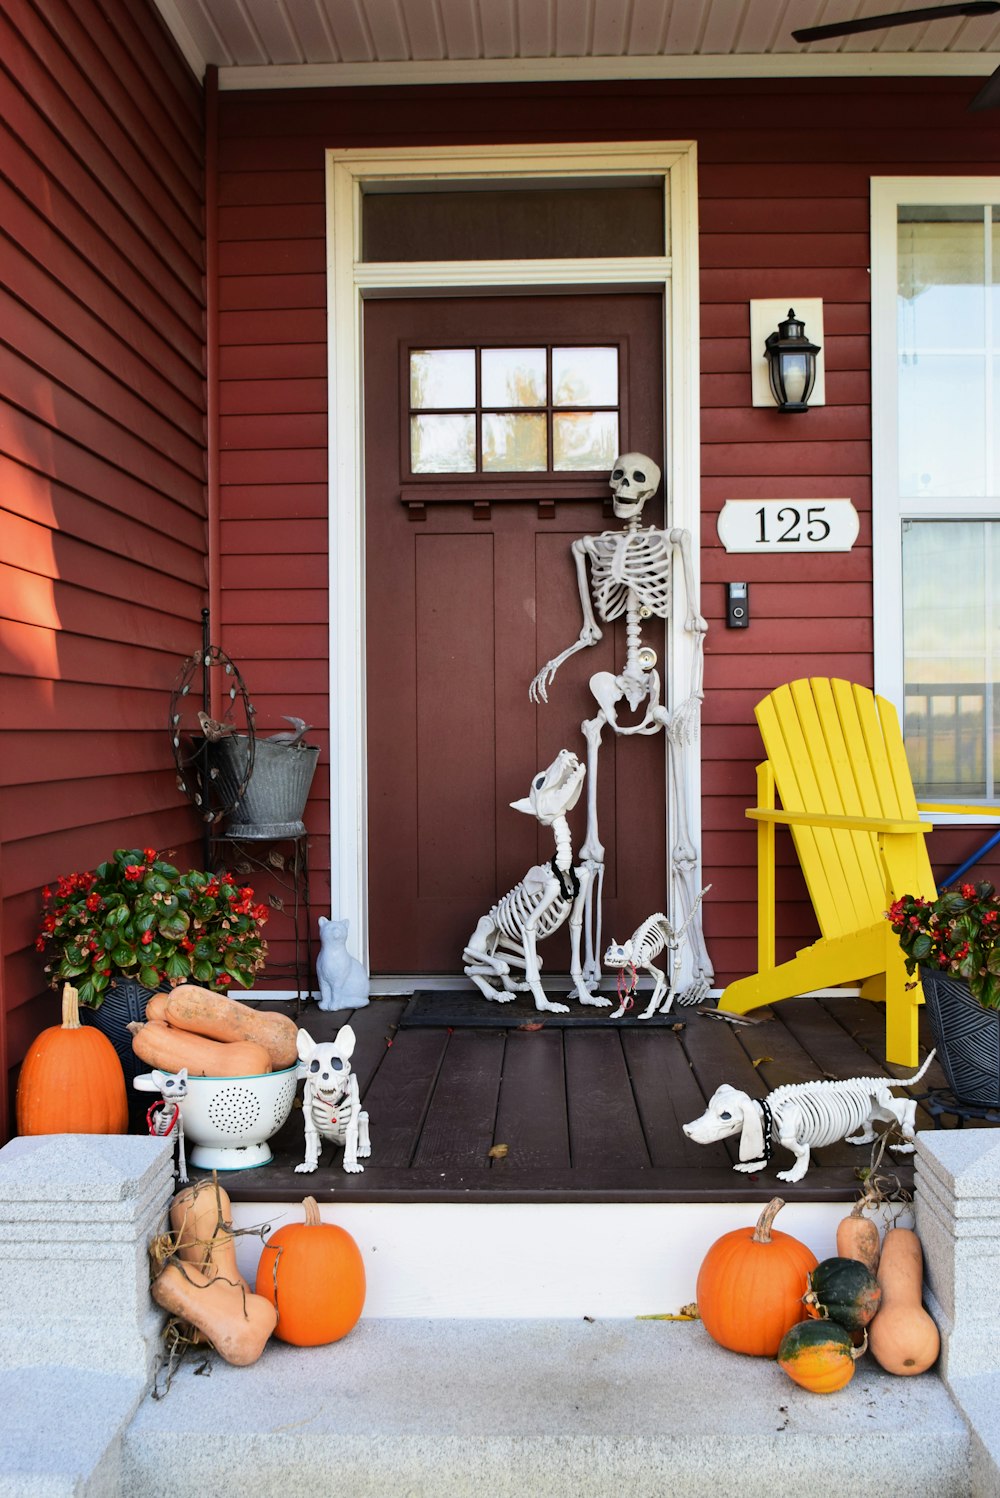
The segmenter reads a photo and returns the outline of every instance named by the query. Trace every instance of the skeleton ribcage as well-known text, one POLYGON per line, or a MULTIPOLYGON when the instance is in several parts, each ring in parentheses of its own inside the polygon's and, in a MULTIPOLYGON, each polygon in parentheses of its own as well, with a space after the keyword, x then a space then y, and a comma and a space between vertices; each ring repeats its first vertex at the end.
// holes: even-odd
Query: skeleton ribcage
POLYGON ((803 1137, 812 1145, 820 1146, 842 1139, 848 1134, 862 1129, 868 1120, 871 1106, 871 1094, 866 1087, 848 1085, 817 1085, 803 1084, 787 1090, 794 1095, 794 1102, 804 1119, 803 1137))
MULTIPOLYGON (((522 882, 501 899, 493 908, 491 914, 498 932, 519 948, 523 932, 529 921, 541 906, 546 893, 546 885, 528 887, 522 882)), ((562 925, 571 909, 570 903, 560 892, 539 917, 535 928, 538 939, 545 938, 562 925)))
POLYGON ((632 939, 633 956, 632 961, 637 966, 644 966, 661 953, 667 945, 668 937, 673 938, 674 933, 664 915, 658 913, 648 918, 638 929, 632 939))
POLYGON ((671 549, 666 534, 661 531, 644 531, 630 537, 628 533, 605 532, 595 538, 588 538, 587 550, 591 560, 591 586, 596 607, 602 620, 609 622, 623 615, 628 607, 630 593, 655 616, 665 618, 669 615, 671 604, 671 549))

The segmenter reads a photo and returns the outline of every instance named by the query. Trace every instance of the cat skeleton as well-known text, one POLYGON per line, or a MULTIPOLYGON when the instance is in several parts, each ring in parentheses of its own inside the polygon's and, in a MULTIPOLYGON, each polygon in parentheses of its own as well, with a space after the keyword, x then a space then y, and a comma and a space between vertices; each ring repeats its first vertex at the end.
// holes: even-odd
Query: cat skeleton
POLYGON ((610 479, 615 516, 626 521, 624 530, 579 538, 572 543, 583 621, 578 640, 542 667, 528 688, 531 701, 547 701, 548 690, 560 666, 578 651, 596 644, 603 636, 597 618, 608 625, 624 615, 626 622, 627 660, 622 673, 596 672, 588 682, 599 711, 581 725, 588 748, 587 831, 578 858, 590 877, 585 898, 585 978, 590 985, 599 982, 605 849, 598 834, 597 777, 600 742, 606 724, 618 736, 666 734, 674 830, 670 879, 677 892, 680 919, 687 926, 694 973, 678 1002, 699 1003, 709 993, 714 975, 704 942, 698 910, 697 854, 689 834, 679 759, 679 749, 697 739, 703 693, 703 647, 707 624, 699 611, 689 531, 682 529, 639 528, 643 504, 655 494, 661 478, 659 466, 644 454, 628 453, 617 457, 610 479), (642 622, 651 617, 669 620, 673 605, 672 566, 679 554, 688 608, 685 630, 693 636, 695 647, 689 696, 671 712, 662 704, 656 652, 642 643, 642 622), (616 709, 623 700, 634 713, 644 704, 642 718, 631 724, 620 723, 616 709))

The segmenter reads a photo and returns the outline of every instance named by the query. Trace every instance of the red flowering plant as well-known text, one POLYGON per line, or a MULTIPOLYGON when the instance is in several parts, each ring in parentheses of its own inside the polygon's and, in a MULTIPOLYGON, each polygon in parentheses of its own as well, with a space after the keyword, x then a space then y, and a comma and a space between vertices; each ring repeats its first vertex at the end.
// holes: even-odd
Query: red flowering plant
POLYGON ((96 870, 66 875, 42 891, 43 911, 36 949, 50 954, 46 967, 52 988, 69 979, 76 985, 80 1004, 98 1008, 115 976, 133 980, 152 990, 190 980, 217 990, 236 984, 248 989, 265 962, 267 947, 260 931, 269 914, 265 905, 256 904, 252 887, 239 887, 231 875, 192 871, 184 874, 158 857, 155 848, 119 850, 96 870))
POLYGON ((1000 898, 991 882, 983 881, 976 884, 967 883, 942 891, 935 901, 903 894, 886 914, 904 952, 907 971, 911 974, 920 966, 967 980, 972 993, 984 1008, 1000 1009, 1000 898))

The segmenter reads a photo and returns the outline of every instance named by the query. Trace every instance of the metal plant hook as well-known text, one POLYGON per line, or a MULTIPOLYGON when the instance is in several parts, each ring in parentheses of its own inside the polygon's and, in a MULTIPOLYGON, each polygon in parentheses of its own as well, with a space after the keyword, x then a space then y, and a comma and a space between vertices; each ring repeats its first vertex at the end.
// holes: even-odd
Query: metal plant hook
POLYGON ((208 827, 219 823, 242 800, 253 772, 255 749, 255 711, 238 667, 224 650, 207 642, 182 663, 171 692, 168 727, 179 790, 187 795, 208 827), (245 754, 238 779, 230 775, 223 777, 212 749, 213 743, 237 733, 245 743, 245 754), (223 675, 223 718, 210 718, 207 708, 212 699, 211 672, 216 669, 223 675))

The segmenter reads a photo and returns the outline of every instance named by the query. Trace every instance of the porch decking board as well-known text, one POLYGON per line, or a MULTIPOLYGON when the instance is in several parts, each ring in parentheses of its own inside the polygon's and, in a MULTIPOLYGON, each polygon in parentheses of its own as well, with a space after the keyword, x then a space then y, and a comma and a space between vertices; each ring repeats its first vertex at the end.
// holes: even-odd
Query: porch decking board
MULTIPOLYGON (((842 999, 794 999, 757 1012, 760 1025, 736 1027, 690 1010, 677 1011, 679 1030, 584 1026, 534 1029, 398 1027, 406 1003, 403 998, 375 999, 362 1011, 325 1014, 311 1007, 299 1021, 317 1041, 328 1038, 350 1021, 357 1036, 354 1064, 371 1122, 372 1154, 361 1175, 344 1174, 337 1149, 327 1148, 307 1187, 318 1198, 374 1202, 602 1202, 762 1201, 779 1192, 788 1200, 849 1201, 858 1194, 859 1170, 870 1165, 871 1150, 839 1143, 817 1152, 802 1183, 776 1182, 776 1172, 791 1163, 779 1145, 768 1168, 753 1177, 734 1172, 737 1142, 701 1147, 686 1140, 681 1126, 698 1115, 717 1086, 725 1080, 757 1097, 786 1082, 829 1076, 893 1075, 884 1057, 884 1019, 880 1006, 850 997, 842 999), (505 1143, 507 1155, 491 1159, 490 1148, 505 1143)), ((307 1188, 294 1169, 304 1152, 301 1111, 298 1106, 272 1144, 273 1164, 227 1177, 227 1190, 236 1201, 299 1201, 307 1188)), ((913 1184, 909 1157, 886 1156, 885 1164, 908 1190, 913 1184)), ((935 1062, 919 1089, 945 1085, 935 1062)), ((920 1108, 917 1126, 932 1127, 930 1117, 920 1108)))

